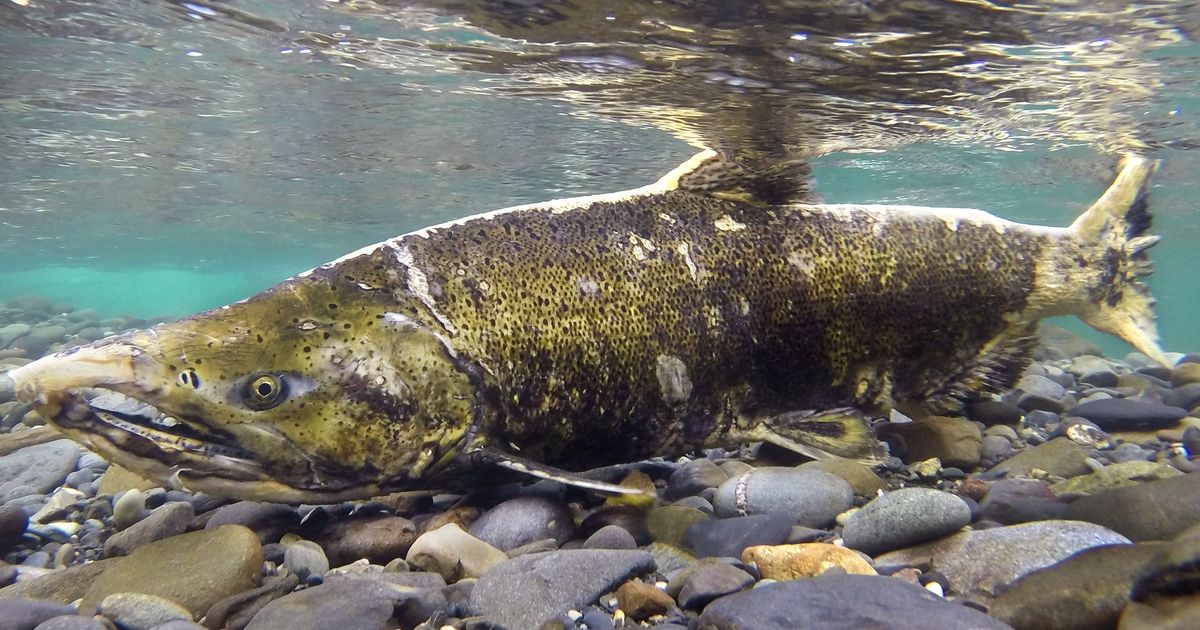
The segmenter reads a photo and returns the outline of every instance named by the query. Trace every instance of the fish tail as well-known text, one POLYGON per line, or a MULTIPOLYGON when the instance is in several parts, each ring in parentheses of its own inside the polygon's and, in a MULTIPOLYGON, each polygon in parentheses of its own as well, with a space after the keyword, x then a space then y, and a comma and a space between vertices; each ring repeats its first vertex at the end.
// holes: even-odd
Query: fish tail
POLYGON ((1140 156, 1128 155, 1123 158, 1117 178, 1101 198, 1083 213, 1069 228, 1075 237, 1098 248, 1099 273, 1088 291, 1088 299, 1077 314, 1081 320, 1098 330, 1118 336, 1142 353, 1163 365, 1170 365, 1159 346, 1153 308, 1155 301, 1142 279, 1153 271, 1146 251, 1158 242, 1160 237, 1147 234, 1152 218, 1148 203, 1149 180, 1157 165, 1156 161, 1140 156))

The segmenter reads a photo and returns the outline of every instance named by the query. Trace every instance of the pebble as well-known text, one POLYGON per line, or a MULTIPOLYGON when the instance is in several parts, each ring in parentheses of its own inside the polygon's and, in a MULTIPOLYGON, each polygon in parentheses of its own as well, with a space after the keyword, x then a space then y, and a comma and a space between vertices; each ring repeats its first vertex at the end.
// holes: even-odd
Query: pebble
POLYGON ((161 597, 139 593, 115 593, 104 598, 99 605, 98 612, 112 620, 126 630, 150 630, 162 624, 175 620, 193 621, 192 613, 174 602, 161 597))
POLYGON ((774 545, 784 543, 790 535, 794 521, 788 516, 780 514, 761 514, 757 515, 703 521, 693 524, 687 531, 685 545, 701 557, 739 557, 746 547, 758 545, 774 545))
POLYGON ((888 577, 852 575, 826 575, 817 578, 773 583, 717 599, 706 607, 699 619, 700 628, 741 628, 757 630, 847 630, 857 628, 887 628, 891 630, 926 630, 930 628, 970 628, 974 630, 1008 630, 1008 626, 977 610, 946 601, 921 587, 888 577))
POLYGON ((1024 575, 1055 563, 1081 550, 1098 546, 1130 543, 1127 538, 1107 528, 1092 524, 1073 521, 1050 520, 960 533, 918 546, 890 552, 876 558, 877 565, 930 565, 932 569, 945 575, 953 592, 985 599, 994 595, 999 588, 1024 575))
POLYGON ((478 578, 491 568, 509 559, 505 552, 469 534, 456 524, 451 523, 423 534, 415 540, 407 552, 406 560, 410 565, 439 574, 449 583, 463 578, 478 578))
POLYGON ((850 484, 856 496, 865 497, 874 497, 881 490, 886 489, 886 484, 869 466, 854 460, 842 458, 832 458, 834 459, 816 460, 804 463, 797 467, 798 470, 820 470, 835 475, 850 484))
POLYGON ((998 435, 985 435, 982 440, 980 449, 981 455, 981 464, 985 466, 991 466, 1011 456, 1014 451, 1012 440, 1004 436, 998 435))
POLYGON ((1082 403, 1070 409, 1069 415, 1082 417, 1087 419, 1106 431, 1151 430, 1173 427, 1189 413, 1186 409, 1168 406, 1160 403, 1131 399, 1113 398, 1082 403))
POLYGON ((1077 477, 1054 484, 1053 493, 1065 501, 1073 501, 1079 498, 1118 488, 1132 486, 1145 482, 1175 477, 1184 474, 1173 468, 1164 464, 1142 460, 1135 460, 1122 463, 1115 463, 1090 474, 1077 477))
MULTIPOLYGON (((191 504, 184 502, 169 502, 152 511, 143 519, 127 526, 109 538, 104 545, 105 555, 109 557, 128 555, 132 550, 140 545, 184 533, 195 515, 191 504)), ((125 496, 142 494, 138 491, 128 491, 125 496)), ((114 521, 119 511, 114 507, 114 521)))
POLYGON ((1172 386, 1177 388, 1184 385, 1196 383, 1200 383, 1200 363, 1189 362, 1179 364, 1173 368, 1170 375, 1170 379, 1172 386))
POLYGON ((334 567, 365 558, 374 564, 384 565, 396 558, 404 558, 417 536, 417 528, 413 522, 403 517, 385 515, 352 518, 333 523, 324 529, 317 541, 324 549, 334 567))
POLYGON ((1014 404, 999 400, 983 400, 969 403, 966 408, 966 415, 968 419, 990 426, 1016 425, 1022 418, 1024 413, 1022 409, 1014 404))
POLYGON ((29 523, 29 518, 25 510, 15 505, 0 506, 0 553, 5 552, 20 541, 29 523))
POLYGON ((1162 399, 1164 404, 1169 406, 1187 409, 1193 409, 1200 405, 1200 383, 1192 383, 1180 386, 1164 393, 1162 399))
POLYGON ((1115 489, 1081 498, 1070 504, 1066 513, 1067 518, 1096 523, 1112 529, 1135 541, 1167 540, 1172 538, 1200 520, 1200 474, 1187 474, 1115 489))
MULTIPOLYGON (((111 626, 105 624, 92 617, 85 617, 71 614, 55 617, 47 620, 36 626, 35 630, 111 630, 111 626)), ((166 625, 160 625, 154 630, 169 630, 166 625)), ((202 625, 195 627, 203 629, 202 625)))
POLYGON ((752 472, 729 479, 718 488, 713 503, 717 515, 723 518, 745 515, 768 514, 782 514, 792 518, 792 523, 815 528, 830 527, 837 515, 853 506, 854 491, 850 484, 835 475, 819 470, 776 467, 762 467, 752 472))
POLYGON ((1138 444, 1128 443, 1123 443, 1118 445, 1108 453, 1109 460, 1116 463, 1135 461, 1148 461, 1153 455, 1138 444))
POLYGON ((1115 628, 1128 599, 1131 586, 1140 568, 1165 547, 1166 543, 1143 543, 1135 545, 1109 545, 1084 550, 1057 563, 1023 576, 994 600, 989 608, 989 614, 1019 630, 1040 630, 1046 628, 1058 630, 1091 630, 1095 628, 1115 628))
POLYGON ((981 431, 977 425, 967 419, 936 416, 931 416, 911 423, 884 425, 880 430, 881 434, 898 436, 903 440, 904 450, 903 460, 908 463, 937 458, 946 466, 972 468, 980 462, 981 431))
POLYGON ((330 563, 320 545, 308 540, 298 540, 285 545, 283 565, 296 576, 302 582, 309 583, 312 578, 321 579, 330 568, 330 563))
POLYGON ((623 528, 615 525, 606 525, 595 532, 584 541, 583 548, 588 549, 607 549, 630 550, 638 548, 637 542, 629 532, 623 528))
POLYGON ((806 543, 771 546, 758 546, 750 547, 743 551, 741 558, 742 562, 753 563, 758 569, 762 578, 782 581, 816 577, 832 569, 855 575, 877 575, 876 570, 858 553, 848 548, 826 543, 806 543))
POLYGON ((728 563, 716 561, 702 563, 693 570, 682 580, 677 599, 680 607, 690 610, 699 610, 718 597, 738 592, 751 586, 755 581, 754 576, 728 563))
POLYGON ((503 551, 507 551, 534 541, 552 538, 560 545, 570 539, 574 532, 574 521, 568 508, 563 502, 540 496, 522 496, 503 502, 484 513, 469 529, 470 534, 503 551))
POLYGON ((662 494, 666 500, 671 501, 698 494, 708 488, 717 488, 729 478, 728 474, 709 459, 702 458, 688 461, 672 473, 662 494))
POLYGON ((258 611, 246 626, 246 630, 325 630, 332 628, 363 630, 385 630, 397 626, 392 621, 397 602, 412 594, 387 584, 363 580, 355 581, 331 582, 297 591, 269 602, 258 611))
POLYGON ((0 620, 3 620, 3 627, 7 630, 32 630, 41 623, 58 616, 75 614, 75 609, 68 605, 54 602, 31 599, 0 599, 0 620))
POLYGON ((644 621, 656 615, 663 615, 675 607, 675 602, 670 595, 653 585, 636 579, 625 582, 617 589, 616 594, 618 608, 635 620, 644 621))
POLYGON ((971 509, 961 498, 951 494, 927 488, 903 488, 885 494, 873 500, 850 517, 842 533, 846 546, 857 549, 872 555, 945 536, 954 533, 971 522, 971 509))
POLYGON ((204 616, 205 623, 212 628, 225 628, 229 630, 242 630, 258 612, 269 603, 293 591, 300 583, 298 576, 289 573, 270 575, 264 578, 261 586, 250 590, 240 592, 221 599, 208 608, 204 616))
POLYGON ((42 444, 29 446, 0 457, 0 504, 30 494, 47 494, 61 486, 67 475, 74 471, 81 449, 76 443, 70 440, 63 439, 42 444))
POLYGON ((1037 469, 1058 477, 1068 478, 1090 473, 1090 469, 1086 464, 1088 453, 1084 448, 1066 437, 1054 439, 1022 451, 989 469, 989 473, 1004 473, 1007 477, 1028 476, 1032 470, 1037 469))
POLYGON ((295 509, 288 505, 272 503, 248 501, 241 501, 218 508, 205 523, 206 530, 229 525, 240 525, 253 530, 258 536, 262 544, 279 541, 283 534, 297 526, 300 519, 295 509))
POLYGON ((646 528, 653 540, 674 546, 683 546, 687 529, 694 523, 709 520, 709 515, 696 508, 669 505, 651 509, 646 518, 646 528))
POLYGON ((1054 492, 1047 481, 1034 479, 1002 479, 991 484, 979 505, 981 518, 1008 525, 1033 521, 1059 519, 1063 517, 1067 507, 1054 492))
POLYGON ((655 562, 650 553, 643 551, 605 550, 561 550, 523 556, 505 561, 484 573, 472 589, 468 604, 472 613, 511 628, 536 628, 565 610, 584 608, 629 579, 647 574, 655 570, 655 562))

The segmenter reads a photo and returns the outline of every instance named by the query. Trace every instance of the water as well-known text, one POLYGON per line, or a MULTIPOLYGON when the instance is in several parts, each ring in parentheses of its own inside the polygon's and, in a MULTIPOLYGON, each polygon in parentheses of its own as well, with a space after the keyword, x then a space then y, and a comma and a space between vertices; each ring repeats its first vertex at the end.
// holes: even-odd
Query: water
POLYGON ((816 193, 824 200, 980 207, 1022 222, 1067 224, 1106 187, 1118 151, 1142 151, 1164 160, 1153 194, 1157 232, 1167 237, 1154 253, 1161 333, 1168 349, 1200 350, 1200 329, 1191 317, 1199 299, 1200 215, 1192 205, 1200 193, 1197 122, 1200 12, 1191 2, 1055 1, 1026 6, 1008 2, 911 0, 903 2, 482 2, 201 2, 0 0, 0 264, 0 300, 32 292, 111 315, 178 316, 236 300, 365 244, 443 220, 519 203, 628 188, 651 181, 704 145, 716 146, 750 165, 809 159, 816 193))

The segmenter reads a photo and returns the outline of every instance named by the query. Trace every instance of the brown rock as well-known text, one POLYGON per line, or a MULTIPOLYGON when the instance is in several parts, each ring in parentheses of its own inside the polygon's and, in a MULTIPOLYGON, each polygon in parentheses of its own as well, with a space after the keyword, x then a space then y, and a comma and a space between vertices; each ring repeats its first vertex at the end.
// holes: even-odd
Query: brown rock
POLYGON ((158 483, 142 477, 115 463, 111 463, 98 480, 97 489, 97 496, 114 496, 119 493, 131 489, 143 490, 159 487, 158 483))
POLYGON ((1190 362, 1180 364, 1173 368, 1171 374, 1171 382, 1174 387, 1179 387, 1187 384, 1200 382, 1200 363, 1194 363, 1190 362))
POLYGON ((330 562, 334 567, 365 558, 374 564, 385 565, 396 558, 403 558, 417 537, 417 529, 411 521, 401 517, 384 515, 353 519, 337 522, 325 529, 318 541, 325 550, 330 562))
POLYGON ((842 458, 816 460, 797 466, 801 469, 813 468, 827 472, 841 478, 849 483, 857 496, 874 497, 879 491, 886 488, 884 481, 868 466, 858 461, 842 458))
POLYGON ((629 616, 636 620, 643 621, 654 615, 663 615, 675 607, 675 602, 667 593, 654 586, 635 579, 624 583, 618 588, 616 595, 618 608, 625 612, 629 616))
POLYGON ((1054 439, 1034 447, 1028 448, 996 465, 989 472, 1006 471, 1006 476, 1012 477, 1029 475, 1031 470, 1036 469, 1043 470, 1051 475, 1067 478, 1088 474, 1092 471, 1086 464, 1087 452, 1082 446, 1065 437, 1054 439))
POLYGON ((79 607, 81 611, 92 610, 106 596, 116 593, 142 593, 162 597, 180 604, 196 615, 202 614, 218 600, 257 587, 263 562, 261 545, 255 532, 241 526, 231 525, 208 530, 197 531, 154 542, 138 547, 129 556, 108 561, 114 563, 93 580, 84 593, 79 607))
POLYGON ((422 533, 434 531, 448 524, 454 524, 464 531, 469 530, 470 526, 481 515, 481 511, 478 507, 462 506, 435 515, 424 523, 421 529, 422 533))
POLYGON ((863 557, 853 550, 827 543, 807 543, 772 546, 764 545, 749 547, 743 551, 741 558, 743 562, 756 564, 763 578, 779 580, 789 580, 816 577, 835 567, 844 570, 847 574, 866 575, 877 575, 876 571, 863 557))
POLYGON ((937 457, 946 466, 969 469, 979 464, 982 436, 980 430, 974 423, 963 418, 954 418, 939 416, 931 416, 909 423, 889 424, 882 430, 887 433, 901 437, 904 442, 906 450, 904 461, 909 463, 937 457))
POLYGON ((682 506, 665 506, 650 510, 646 520, 646 527, 653 540, 677 547, 684 547, 684 537, 689 527, 696 522, 709 520, 709 516, 699 509, 682 506))
POLYGON ((54 571, 38 577, 22 581, 0 589, 0 599, 9 598, 20 598, 48 600, 63 603, 70 603, 83 597, 92 582, 105 571, 119 563, 124 562, 127 558, 115 558, 77 565, 54 571))
POLYGON ((291 592, 299 585, 300 580, 295 574, 286 573, 266 578, 260 587, 224 598, 210 607, 204 617, 204 626, 213 630, 224 628, 231 630, 240 630, 248 625, 253 616, 270 602, 291 592))
POLYGON ((1121 615, 1118 630, 1193 630, 1200 627, 1200 594, 1175 598, 1157 598, 1144 602, 1130 602, 1121 615))

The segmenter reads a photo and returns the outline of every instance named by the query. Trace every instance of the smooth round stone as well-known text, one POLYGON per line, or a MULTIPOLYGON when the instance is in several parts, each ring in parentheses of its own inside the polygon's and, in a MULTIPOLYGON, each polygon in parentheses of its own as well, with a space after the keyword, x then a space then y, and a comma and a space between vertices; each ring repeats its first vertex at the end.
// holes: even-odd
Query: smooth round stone
POLYGON ((990 426, 997 425, 1015 425, 1020 421, 1024 413, 1022 409, 1014 404, 998 400, 985 400, 970 402, 966 408, 966 415, 968 419, 990 426))
POLYGON ((712 503, 698 496, 694 496, 681 499, 671 504, 674 506, 691 508, 696 509, 710 516, 715 516, 715 510, 712 503))
POLYGON ((1028 475, 1035 469, 1044 471, 1052 475, 1068 478, 1090 473, 1091 469, 1085 464, 1089 454, 1083 447, 1065 437, 1054 439, 1024 450, 992 467, 988 473, 1003 473, 1010 477, 1028 475))
POLYGON ((411 546, 405 558, 408 564, 439 574, 449 583, 464 578, 478 578, 495 565, 508 560, 508 556, 502 551, 464 531, 457 524, 449 523, 437 529, 422 534, 411 546))
POLYGON ((934 539, 953 533, 970 523, 971 511, 965 502, 957 496, 936 490, 923 488, 903 488, 885 494, 873 500, 850 517, 843 530, 842 536, 846 546, 872 555, 934 539))
POLYGON ((690 526, 685 537, 685 545, 701 557, 739 557, 746 547, 757 545, 777 545, 787 541, 792 532, 793 522, 789 515, 768 513, 748 516, 709 520, 698 522, 690 526))
POLYGON ((393 559, 404 557, 417 537, 416 525, 411 521, 397 516, 380 515, 348 519, 334 523, 324 528, 318 541, 324 549, 332 565, 339 566, 364 558, 374 564, 385 565, 393 559))
MULTIPOLYGON (((92 617, 87 617, 76 615, 64 615, 49 619, 36 626, 33 630, 109 630, 110 627, 105 625, 92 617)), ((164 626, 159 626, 154 630, 161 630, 164 626)))
POLYGON ((856 496, 865 497, 875 497, 880 490, 887 488, 885 482, 868 466, 858 461, 842 458, 815 460, 799 465, 797 470, 820 470, 834 475, 848 482, 851 486, 856 496))
POLYGON ((825 575, 817 578, 770 583, 718 599, 705 608, 698 622, 701 628, 732 628, 760 630, 846 630, 860 628, 886 628, 890 630, 926 630, 930 628, 970 628, 974 630, 1012 630, 1007 626, 979 611, 938 597, 920 586, 889 577, 854 575, 825 575))
POLYGON ((484 513, 470 528, 469 533, 503 551, 509 550, 537 540, 552 538, 560 545, 570 539, 574 532, 574 522, 568 507, 563 502, 540 496, 522 496, 503 502, 484 513))
POLYGON ((709 515, 697 509, 693 508, 670 505, 651 509, 646 518, 646 527, 652 538, 656 541, 675 546, 682 546, 688 528, 695 523, 710 519, 709 515))
POLYGON ((664 492, 664 498, 670 501, 697 494, 707 488, 717 488, 728 479, 727 473, 716 465, 712 460, 705 458, 688 461, 671 474, 664 492))
POLYGON ((1088 402, 1075 406, 1069 411, 1070 415, 1086 418, 1107 431, 1142 430, 1153 430, 1172 427, 1189 414, 1186 409, 1141 400, 1113 398, 1088 402))
POLYGON ((330 565, 323 549, 316 543, 306 540, 299 540, 286 545, 284 551, 284 566, 297 576, 301 582, 307 582, 311 576, 321 577, 330 569, 330 565))
POLYGON ((616 595, 618 608, 635 620, 644 621, 655 615, 663 615, 676 606, 675 602, 667 593, 653 585, 637 580, 631 580, 621 585, 617 590, 616 595))
POLYGON ((805 543, 771 546, 758 546, 746 548, 741 557, 743 562, 752 563, 757 567, 763 579, 786 580, 811 578, 819 576, 831 569, 836 569, 849 574, 862 575, 877 575, 875 569, 858 553, 845 547, 826 543, 805 543))
POLYGON ((5 505, 0 508, 0 553, 5 551, 20 541, 29 524, 29 517, 26 511, 17 505, 5 505))
POLYGON ((128 630, 150 630, 162 624, 175 620, 193 621, 192 615, 187 609, 172 601, 161 597, 140 593, 117 593, 105 597, 100 603, 98 612, 128 630))
MULTIPOLYGON (((184 533, 195 515, 191 504, 184 502, 169 502, 150 512, 148 516, 110 537, 105 544, 105 555, 109 557, 126 555, 138 546, 148 543, 184 533)), ((139 493, 137 491, 131 491, 127 494, 139 493)))
MULTIPOLYGON (((1049 377, 1045 376, 1030 374, 1021 378, 1016 385, 1016 389, 1020 389, 1027 395, 1036 396, 1052 400, 1058 400, 1064 397, 1066 390, 1063 386, 1049 377)), ((1017 406, 1021 406, 1019 401, 1017 406)))
POLYGON ((132 526, 144 518, 148 513, 146 509, 146 494, 134 488, 125 492, 113 503, 113 522, 118 531, 122 531, 132 526))
POLYGON ((1142 460, 1135 460, 1122 463, 1116 463, 1103 468, 1094 473, 1073 478, 1055 484, 1052 489, 1057 496, 1066 501, 1072 501, 1076 499, 1123 487, 1133 486, 1140 483, 1173 477, 1183 474, 1168 465, 1142 460))
POLYGON ((1055 494, 1047 481, 1032 479, 1001 479, 990 485, 988 491, 979 504, 980 518, 1011 525, 1025 522, 1061 518, 1067 507, 1055 494))
POLYGON ((1164 393, 1162 400, 1165 405, 1187 409, 1193 409, 1200 405, 1200 383, 1189 383, 1175 388, 1164 393))
POLYGON ((903 456, 905 463, 912 463, 937 458, 945 465, 968 469, 978 465, 980 458, 981 431, 975 423, 965 419, 939 416, 931 416, 910 423, 885 425, 880 431, 885 434, 899 436, 903 441, 905 452, 903 456))
POLYGON ((754 577, 735 566, 722 562, 710 562, 697 567, 684 582, 677 598, 680 607, 691 610, 699 610, 712 601, 725 595, 738 592, 752 585, 755 581, 754 577))
POLYGON ((838 514, 853 506, 854 490, 846 481, 832 474, 820 470, 766 467, 738 477, 729 479, 719 487, 714 498, 714 507, 718 516, 724 518, 742 515, 771 514, 788 515, 794 523, 808 527, 821 528, 830 526, 838 514))
POLYGON ((981 462, 987 465, 996 463, 1012 455, 1014 451, 1012 441, 1006 437, 998 435, 988 435, 983 438, 980 449, 981 457, 981 462))
POLYGON ((300 590, 271 601, 255 614, 246 626, 246 630, 323 630, 327 629, 384 630, 397 626, 389 623, 402 599, 407 599, 390 584, 365 580, 329 581, 321 585, 300 590))
POLYGON ((606 525, 598 530, 585 540, 582 548, 589 549, 622 549, 627 550, 636 549, 638 545, 630 532, 623 528, 615 525, 606 525))
POLYGON ((1136 541, 1164 540, 1172 538, 1200 520, 1200 474, 1186 474, 1111 490, 1081 498, 1070 504, 1065 517, 1099 524, 1108 527, 1136 541))
POLYGON ((248 501, 241 501, 217 509, 205 525, 206 530, 227 525, 242 525, 256 532, 262 544, 278 541, 284 532, 291 530, 299 523, 299 516, 294 507, 282 504, 248 501))
POLYGON ((0 627, 24 630, 32 629, 50 619, 65 615, 75 615, 75 609, 66 604, 38 599, 25 599, 9 598, 0 600, 0 627))
POLYGON ((75 470, 81 449, 77 444, 70 440, 63 439, 37 445, 27 446, 6 455, 0 456, 0 504, 31 494, 43 494, 51 492, 61 486, 67 475, 75 470))

